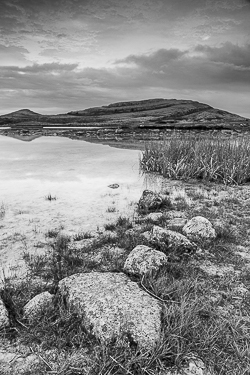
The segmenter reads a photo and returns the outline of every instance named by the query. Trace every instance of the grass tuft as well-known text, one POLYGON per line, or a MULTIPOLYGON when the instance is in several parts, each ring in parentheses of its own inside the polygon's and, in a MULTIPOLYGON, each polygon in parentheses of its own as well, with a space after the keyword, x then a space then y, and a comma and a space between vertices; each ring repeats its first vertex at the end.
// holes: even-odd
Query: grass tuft
POLYGON ((104 229, 108 231, 114 231, 116 229, 116 225, 113 223, 108 223, 104 225, 104 229))
POLYGON ((6 208, 4 204, 5 203, 1 203, 0 210, 0 219, 3 219, 5 216, 6 212, 6 208))
POLYGON ((76 241, 80 241, 86 239, 91 239, 93 237, 91 233, 89 232, 81 232, 79 233, 78 233, 73 236, 73 240, 76 241))
POLYGON ((56 200, 57 200, 57 197, 55 196, 53 196, 49 193, 46 197, 45 195, 45 200, 51 201, 56 200))
POLYGON ((116 207, 112 206, 111 206, 107 208, 106 212, 111 213, 117 212, 116 211, 116 207))

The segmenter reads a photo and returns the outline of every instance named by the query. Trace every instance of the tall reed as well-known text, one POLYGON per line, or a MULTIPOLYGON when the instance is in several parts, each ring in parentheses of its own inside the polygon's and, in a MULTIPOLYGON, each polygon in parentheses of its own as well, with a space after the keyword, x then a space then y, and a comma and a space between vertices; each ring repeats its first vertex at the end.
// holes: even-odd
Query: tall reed
POLYGON ((146 144, 145 149, 140 160, 141 169, 145 172, 157 172, 167 178, 178 179, 188 179, 193 178, 224 183, 225 184, 242 184, 250 181, 250 136, 229 138, 222 135, 214 136, 210 135, 204 135, 180 134, 174 133, 170 138, 166 138, 161 142, 153 142, 146 144))

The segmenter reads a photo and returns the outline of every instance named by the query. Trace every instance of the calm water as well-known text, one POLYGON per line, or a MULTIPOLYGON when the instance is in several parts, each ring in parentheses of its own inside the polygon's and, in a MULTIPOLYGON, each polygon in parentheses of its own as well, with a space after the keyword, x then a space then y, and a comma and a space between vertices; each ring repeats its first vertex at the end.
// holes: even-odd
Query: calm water
POLYGON ((20 249, 27 249, 38 248, 45 240, 45 235, 48 230, 62 228, 66 232, 71 234, 89 230, 94 230, 107 222, 113 222, 120 215, 133 216, 137 202, 145 188, 159 190, 162 183, 161 177, 151 178, 139 175, 139 159, 140 151, 112 148, 108 146, 59 137, 42 137, 29 142, 25 142, 0 135, 0 206, 4 207, 5 215, 0 220, 0 261, 4 264, 17 259, 20 255, 20 249), (112 189, 107 186, 114 183, 120 184, 118 189, 112 189), (57 199, 50 202, 44 198, 50 194, 57 199))

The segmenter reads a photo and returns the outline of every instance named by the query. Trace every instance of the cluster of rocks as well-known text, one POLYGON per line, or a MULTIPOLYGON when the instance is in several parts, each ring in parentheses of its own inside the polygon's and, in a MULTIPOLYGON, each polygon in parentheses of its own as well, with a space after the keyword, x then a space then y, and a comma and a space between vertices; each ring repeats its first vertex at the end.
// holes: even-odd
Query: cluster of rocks
MULTIPOLYGON (((58 287, 58 292, 64 299, 69 309, 84 319, 84 323, 87 330, 103 342, 108 342, 114 339, 127 338, 128 342, 132 341, 142 348, 153 349, 160 338, 162 306, 161 302, 139 286, 137 282, 131 280, 131 276, 138 276, 142 277, 153 271, 156 271, 168 263, 168 254, 154 248, 154 244, 164 243, 169 251, 174 250, 191 254, 195 253, 198 248, 196 242, 212 240, 217 235, 211 223, 204 217, 198 216, 188 220, 181 218, 173 218, 172 227, 182 228, 182 233, 166 228, 154 224, 150 231, 143 233, 151 245, 147 246, 142 244, 135 247, 126 258, 124 265, 124 272, 96 272, 77 274, 65 278, 60 281, 58 287)), ((24 306, 23 311, 25 319, 33 322, 41 317, 45 309, 53 307, 55 297, 47 291, 36 296, 24 306)), ((142 208, 157 208, 162 205, 162 196, 147 191, 142 197, 139 203, 142 208)), ((9 326, 8 311, 0 299, 0 329, 9 326)), ((162 212, 147 215, 153 222, 157 223, 161 217, 162 212)))

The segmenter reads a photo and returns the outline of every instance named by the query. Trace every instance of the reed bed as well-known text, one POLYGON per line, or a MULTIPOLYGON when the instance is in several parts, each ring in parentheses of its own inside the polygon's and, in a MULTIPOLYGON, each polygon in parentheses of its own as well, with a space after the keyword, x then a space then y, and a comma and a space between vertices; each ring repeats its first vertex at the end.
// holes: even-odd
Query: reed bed
POLYGON ((169 138, 164 139, 162 142, 153 142, 146 144, 145 149, 140 160, 140 166, 143 172, 156 172, 167 178, 188 180, 192 178, 222 183, 226 185, 242 184, 250 181, 250 136, 229 138, 222 135, 215 136, 209 135, 196 135, 186 134, 182 135, 175 133, 169 138))

